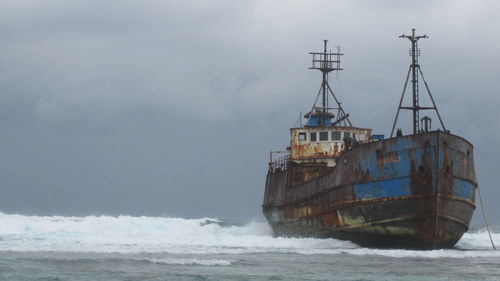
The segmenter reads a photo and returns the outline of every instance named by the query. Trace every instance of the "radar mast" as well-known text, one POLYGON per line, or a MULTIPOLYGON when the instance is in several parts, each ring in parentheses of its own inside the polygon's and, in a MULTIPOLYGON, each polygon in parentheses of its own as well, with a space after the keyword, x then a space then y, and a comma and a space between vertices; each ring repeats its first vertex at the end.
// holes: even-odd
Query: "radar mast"
POLYGON ((322 82, 311 111, 305 114, 304 117, 309 119, 305 126, 353 126, 349 118, 349 114, 346 114, 328 82, 328 74, 333 71, 339 71, 343 70, 340 66, 340 56, 344 55, 340 52, 340 47, 337 52, 332 52, 327 50, 327 44, 328 40, 324 40, 324 48, 323 52, 313 52, 309 53, 313 56, 312 65, 309 69, 314 69, 322 72, 322 82), (329 107, 329 98, 330 94, 336 104, 336 107, 329 107), (321 106, 316 105, 321 95, 321 106), (336 110, 336 115, 330 112, 332 110, 336 110), (331 122, 334 117, 335 121, 331 122))
POLYGON ((391 138, 393 135, 394 131, 399 115, 401 109, 409 110, 413 111, 413 135, 422 132, 419 122, 425 123, 424 129, 429 129, 428 124, 430 124, 430 118, 427 116, 419 120, 419 110, 435 110, 439 119, 442 129, 446 131, 446 129, 442 120, 427 83, 424 78, 423 73, 418 62, 418 58, 420 55, 420 50, 418 47, 418 40, 429 37, 426 35, 415 35, 415 30, 413 27, 412 31, 412 35, 400 35, 399 38, 407 38, 411 42, 411 46, 409 53, 413 61, 409 67, 404 86, 396 115, 391 132, 391 138), (433 105, 432 107, 425 107, 420 106, 419 95, 419 76, 421 77, 433 105), (412 77, 411 84, 412 82, 412 92, 413 96, 412 101, 412 106, 402 106, 402 104, 409 79, 410 73, 412 77))

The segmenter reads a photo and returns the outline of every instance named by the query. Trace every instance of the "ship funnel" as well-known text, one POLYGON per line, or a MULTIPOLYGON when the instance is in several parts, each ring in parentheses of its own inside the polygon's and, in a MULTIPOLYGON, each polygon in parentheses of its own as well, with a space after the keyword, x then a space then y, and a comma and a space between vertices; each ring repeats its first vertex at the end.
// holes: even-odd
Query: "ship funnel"
POLYGON ((430 117, 426 116, 424 116, 421 120, 421 127, 422 127, 424 132, 428 132, 431 131, 431 123, 432 121, 430 117))

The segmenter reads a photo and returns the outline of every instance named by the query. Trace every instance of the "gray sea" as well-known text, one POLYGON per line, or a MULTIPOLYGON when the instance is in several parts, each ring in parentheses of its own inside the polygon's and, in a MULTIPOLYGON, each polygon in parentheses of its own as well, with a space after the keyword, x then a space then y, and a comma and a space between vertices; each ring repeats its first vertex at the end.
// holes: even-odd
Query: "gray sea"
MULTIPOLYGON (((162 217, 100 216, 78 217, 51 217, 12 215, 0 213, 0 280, 500 280, 500 251, 493 251, 487 232, 481 228, 476 228, 465 234, 454 249, 426 251, 375 249, 363 248, 353 243, 334 239, 274 238, 268 225, 264 222, 249 222, 241 224, 231 224, 211 218, 190 219, 162 217)), ((500 227, 493 227, 493 240, 500 246, 500 227)))

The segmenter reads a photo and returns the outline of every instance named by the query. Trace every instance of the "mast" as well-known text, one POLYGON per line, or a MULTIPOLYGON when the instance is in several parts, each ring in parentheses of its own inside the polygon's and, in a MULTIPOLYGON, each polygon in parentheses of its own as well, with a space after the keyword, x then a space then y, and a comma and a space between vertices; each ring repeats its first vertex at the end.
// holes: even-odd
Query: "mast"
MULTIPOLYGON (((321 86, 311 111, 303 117, 309 118, 315 116, 317 117, 317 122, 314 126, 336 125, 341 123, 345 126, 347 123, 352 126, 347 114, 346 114, 337 98, 330 87, 328 80, 328 74, 333 71, 339 71, 343 70, 340 66, 340 58, 343 54, 338 51, 334 53, 327 50, 327 44, 328 40, 324 40, 324 47, 323 52, 312 52, 309 54, 313 55, 312 66, 308 69, 315 69, 322 72, 322 81, 321 86), (337 105, 337 107, 331 108, 329 106, 329 95, 330 93, 337 105), (336 120, 331 124, 331 120, 334 116, 329 110, 331 109, 337 109, 337 113, 336 120), (321 106, 316 106, 318 99, 321 94, 321 106)), ((307 122, 311 126, 311 122, 307 122)))
MULTIPOLYGON (((327 55, 326 57, 327 51, 327 41, 329 40, 323 40, 324 42, 323 64, 323 67, 319 69, 322 71, 322 101, 323 113, 326 113, 327 105, 327 88, 326 86, 328 82, 328 73, 332 70, 330 70, 325 66, 328 64, 327 55)), ((338 64, 340 64, 340 61, 338 61, 338 64)))
POLYGON ((412 109, 413 113, 413 133, 415 134, 420 131, 419 126, 419 99, 418 76, 417 68, 418 64, 418 56, 420 56, 419 50, 417 46, 419 39, 424 38, 428 38, 427 35, 419 36, 415 36, 415 30, 413 27, 411 36, 404 35, 398 36, 401 38, 406 38, 410 40, 411 44, 410 54, 412 58, 411 70, 412 76, 412 81, 413 105, 412 109))
MULTIPOLYGON (((413 134, 417 134, 421 132, 420 126, 419 110, 435 110, 437 114, 443 130, 446 130, 432 95, 424 78, 422 71, 418 62, 418 58, 420 55, 420 50, 418 47, 418 40, 424 38, 428 38, 428 35, 415 35, 415 27, 412 30, 412 35, 400 35, 399 38, 407 38, 411 43, 410 54, 412 61, 407 74, 403 90, 398 108, 391 132, 391 137, 392 137, 399 114, 401 109, 410 110, 413 112, 413 134), (432 107, 424 107, 420 106, 419 95, 419 74, 423 81, 433 105, 432 107), (412 106, 402 106, 404 96, 407 86, 410 73, 412 77, 411 81, 412 85, 412 106)), ((429 117, 425 116, 424 118, 428 119, 429 117)))

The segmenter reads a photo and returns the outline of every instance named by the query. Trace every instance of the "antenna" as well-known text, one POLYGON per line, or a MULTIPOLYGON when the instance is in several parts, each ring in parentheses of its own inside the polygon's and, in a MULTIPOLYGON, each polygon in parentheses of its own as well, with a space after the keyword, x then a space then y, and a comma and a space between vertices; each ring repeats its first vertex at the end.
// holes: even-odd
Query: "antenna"
MULTIPOLYGON (((337 53, 337 60, 340 61, 341 50, 341 46, 339 45, 338 44, 335 48, 337 53)), ((338 78, 338 73, 340 72, 336 72, 336 78, 338 78)))
MULTIPOLYGON (((344 69, 340 67, 340 56, 344 55, 340 52, 340 47, 337 52, 327 52, 327 44, 328 40, 324 40, 324 48, 323 52, 309 52, 313 56, 312 65, 309 69, 315 69, 322 72, 322 83, 311 111, 303 116, 307 118, 315 114, 319 114, 324 118, 328 118, 329 121, 333 116, 329 111, 331 109, 337 109, 337 114, 335 124, 343 123, 345 127, 347 121, 350 127, 352 125, 347 114, 346 114, 337 98, 330 87, 328 80, 328 74, 333 71, 340 71, 344 69), (330 108, 328 104, 329 92, 338 106, 335 108, 330 108), (318 100, 321 94, 321 107, 315 106, 318 100)), ((325 125, 324 120, 320 119, 325 125)))
POLYGON ((411 47, 408 54, 412 57, 412 62, 408 70, 398 109, 396 115, 391 132, 391 137, 392 137, 399 115, 400 109, 413 110, 413 135, 421 132, 419 124, 419 110, 435 110, 437 114, 443 130, 446 130, 432 95, 426 82, 419 64, 418 63, 418 58, 420 55, 420 50, 418 47, 418 40, 424 38, 428 38, 427 34, 419 36, 415 35, 415 30, 413 27, 412 31, 412 35, 407 35, 403 34, 398 38, 405 38, 409 39, 411 43, 411 47), (432 107, 423 107, 419 105, 419 83, 418 85, 419 74, 423 81, 433 105, 432 107), (402 104, 409 79, 410 72, 412 76, 412 94, 413 92, 412 106, 402 106, 402 104))

